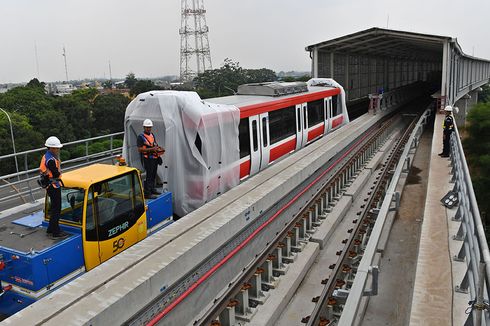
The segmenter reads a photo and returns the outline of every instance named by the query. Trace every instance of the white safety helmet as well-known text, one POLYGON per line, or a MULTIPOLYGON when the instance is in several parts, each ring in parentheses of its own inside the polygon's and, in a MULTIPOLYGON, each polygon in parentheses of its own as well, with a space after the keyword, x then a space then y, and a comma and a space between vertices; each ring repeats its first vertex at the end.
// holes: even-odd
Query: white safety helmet
POLYGON ((143 123, 143 127, 153 127, 153 123, 152 120, 148 119, 145 119, 143 123))
POLYGON ((447 105, 444 109, 444 111, 451 112, 453 111, 453 108, 452 107, 448 105, 448 107, 447 105))
POLYGON ((62 148, 63 146, 58 138, 54 136, 50 136, 49 139, 48 137, 45 143, 45 146, 49 148, 62 148))

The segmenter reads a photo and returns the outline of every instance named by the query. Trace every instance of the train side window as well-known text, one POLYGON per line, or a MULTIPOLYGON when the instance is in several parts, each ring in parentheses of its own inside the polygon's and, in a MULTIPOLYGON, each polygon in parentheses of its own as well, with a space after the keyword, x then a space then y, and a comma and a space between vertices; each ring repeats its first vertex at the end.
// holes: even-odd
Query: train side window
POLYGON ((297 131, 300 132, 301 130, 301 109, 298 109, 297 114, 297 131))
POLYGON ((324 99, 308 102, 308 127, 311 127, 324 121, 324 99))
POLYGON ((250 155, 250 139, 249 122, 248 118, 245 118, 240 120, 239 127, 239 138, 240 154, 240 158, 246 157, 246 156, 250 155))
POLYGON ((263 143, 263 147, 267 147, 268 146, 267 137, 267 119, 268 118, 264 117, 262 119, 262 127, 263 143))
POLYGON ((338 101, 339 97, 340 96, 336 95, 332 97, 332 112, 333 116, 337 116, 337 115, 341 114, 341 107, 342 106, 338 105, 338 101))
POLYGON ((307 111, 305 107, 304 110, 304 129, 307 129, 307 119, 308 121, 307 111))
POLYGON ((291 106, 283 109, 271 111, 269 113, 269 126, 270 140, 270 144, 273 144, 279 141, 295 134, 295 107, 291 106))
POLYGON ((257 128, 257 120, 253 120, 252 122, 253 146, 253 150, 254 152, 258 150, 258 145, 257 128))

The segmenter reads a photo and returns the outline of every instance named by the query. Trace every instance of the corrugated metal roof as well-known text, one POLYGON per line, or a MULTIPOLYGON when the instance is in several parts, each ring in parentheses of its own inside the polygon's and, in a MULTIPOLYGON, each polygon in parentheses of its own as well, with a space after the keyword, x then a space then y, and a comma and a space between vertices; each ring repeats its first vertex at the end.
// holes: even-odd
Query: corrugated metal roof
POLYGON ((374 56, 391 57, 419 60, 432 61, 440 61, 442 54, 442 44, 446 41, 453 41, 451 37, 392 30, 378 28, 374 27, 363 31, 307 46, 305 50, 310 51, 316 48, 323 52, 332 52, 374 56))

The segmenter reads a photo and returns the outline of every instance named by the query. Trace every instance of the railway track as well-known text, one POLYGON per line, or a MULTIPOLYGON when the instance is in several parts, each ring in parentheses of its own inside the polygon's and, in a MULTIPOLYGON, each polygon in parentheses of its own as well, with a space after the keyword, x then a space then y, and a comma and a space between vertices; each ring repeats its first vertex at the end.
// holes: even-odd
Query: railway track
MULTIPOLYGON (((281 275, 287 272, 288 264, 293 262, 316 229, 325 220, 327 212, 331 211, 347 186, 351 184, 359 171, 374 155, 388 137, 392 133, 402 124, 407 124, 399 116, 395 116, 373 127, 353 144, 337 155, 332 162, 306 180, 302 186, 286 196, 269 210, 256 219, 254 223, 217 252, 203 264, 197 268, 176 286, 168 290, 166 295, 156 299, 127 324, 133 325, 165 323, 165 318, 179 303, 183 301, 198 287, 212 286, 211 278, 219 278, 219 269, 226 263, 242 263, 235 260, 234 256, 240 251, 251 251, 255 252, 253 261, 245 263, 241 271, 213 301, 207 308, 206 312, 196 318, 193 324, 206 325, 234 325, 238 319, 242 323, 250 321, 257 306, 265 303, 269 291, 276 287, 281 275), (264 235, 278 230, 272 240, 264 235)), ((382 197, 379 191, 373 192, 373 198, 366 206, 365 214, 356 223, 355 231, 345 244, 348 250, 344 250, 341 259, 354 262, 361 257, 358 234, 364 234, 363 239, 367 239, 368 227, 374 221, 369 209, 378 202, 382 197), (352 256, 355 249, 359 252, 352 256)), ((333 277, 327 283, 328 292, 327 299, 332 297, 332 292, 341 282, 337 282, 338 277, 333 277)), ((336 273, 346 273, 346 263, 342 262, 335 265, 334 269, 336 273)), ((380 191, 387 182, 381 181, 379 185, 380 191)), ((325 319, 322 312, 318 314, 321 321, 325 319)), ((355 275, 354 264, 349 275, 355 275)), ((308 318, 306 322, 313 322, 314 318, 308 318)), ((384 170, 389 171, 388 165, 384 170)))
MULTIPOLYGON (((318 325, 323 326, 336 324, 341 314, 350 288, 356 275, 357 269, 363 256, 364 250, 369 240, 372 229, 376 221, 377 213, 382 202, 387 188, 390 182, 391 177, 413 129, 417 121, 418 115, 407 127, 390 152, 378 174, 376 180, 371 188, 370 196, 364 199, 365 203, 357 214, 360 218, 353 220, 354 227, 350 230, 350 236, 342 241, 345 245, 344 249, 339 253, 339 258, 336 264, 330 266, 332 271, 328 279, 324 281, 325 287, 319 297, 313 298, 317 303, 312 314, 303 318, 302 322, 309 326, 314 326, 318 325)), ((375 265, 371 271, 376 284, 377 278, 378 270, 375 265)), ((376 295, 378 291, 375 284, 367 295, 376 295)))
MULTIPOLYGON (((81 323, 111 323, 137 325, 154 324, 176 325, 189 324, 213 324, 218 320, 222 325, 248 322, 259 305, 266 305, 268 296, 272 293, 295 260, 301 260, 302 250, 307 250, 309 240, 318 236, 314 232, 331 223, 330 218, 338 209, 342 194, 362 168, 384 143, 390 134, 404 123, 399 111, 387 120, 380 119, 385 113, 375 116, 367 115, 353 122, 350 130, 342 129, 275 164, 263 172, 226 193, 208 205, 173 224, 166 230, 129 249, 110 262, 100 266, 97 271, 101 278, 96 280, 88 273, 44 300, 32 305, 32 309, 15 316, 25 321, 56 323, 68 318, 75 318, 81 323), (91 317, 86 314, 87 308, 94 312, 91 317)), ((330 229, 335 230, 335 222, 330 229)))

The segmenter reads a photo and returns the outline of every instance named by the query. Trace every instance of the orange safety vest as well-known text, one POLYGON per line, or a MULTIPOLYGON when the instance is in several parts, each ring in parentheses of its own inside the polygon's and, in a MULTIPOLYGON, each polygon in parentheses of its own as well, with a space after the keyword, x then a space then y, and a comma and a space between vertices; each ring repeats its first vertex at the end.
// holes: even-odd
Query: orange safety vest
POLYGON ((47 151, 45 155, 43 155, 40 165, 40 172, 48 176, 51 182, 51 184, 54 188, 58 188, 61 187, 61 182, 60 178, 61 178, 60 160, 55 157, 50 151, 47 151), (55 160, 56 166, 60 174, 58 178, 54 179, 52 173, 47 166, 47 163, 51 160, 55 160))
MULTIPOLYGON (((145 148, 150 148, 156 146, 157 146, 153 133, 150 133, 150 135, 143 133, 144 140, 144 144, 145 148)), ((146 152, 142 154, 144 158, 156 158, 158 157, 157 153, 150 153, 146 152)))

